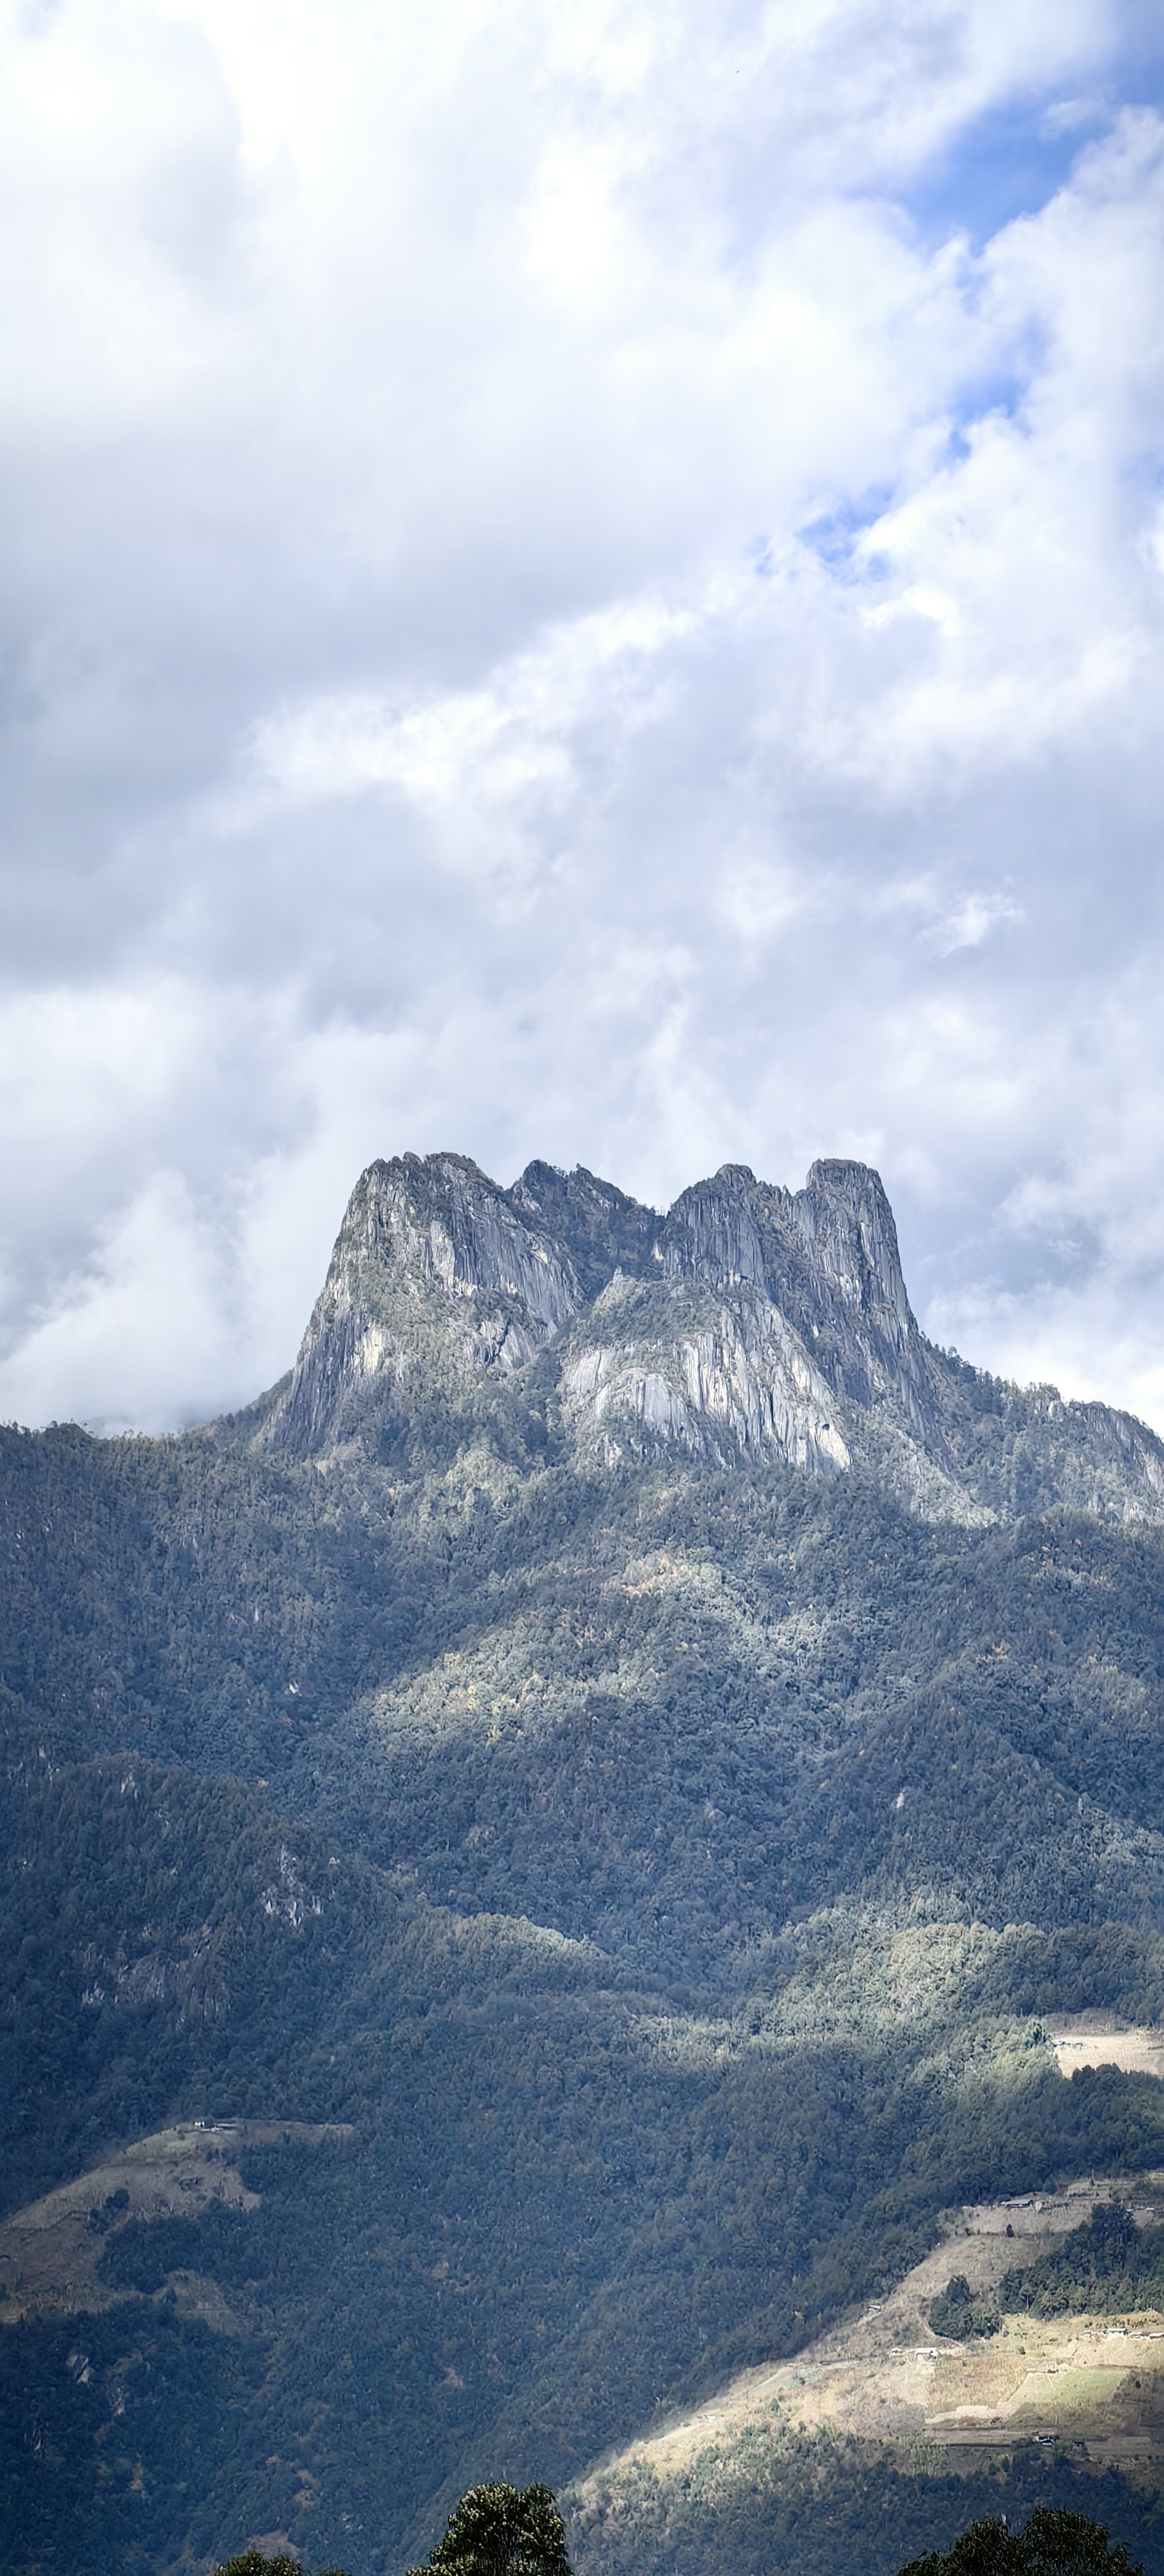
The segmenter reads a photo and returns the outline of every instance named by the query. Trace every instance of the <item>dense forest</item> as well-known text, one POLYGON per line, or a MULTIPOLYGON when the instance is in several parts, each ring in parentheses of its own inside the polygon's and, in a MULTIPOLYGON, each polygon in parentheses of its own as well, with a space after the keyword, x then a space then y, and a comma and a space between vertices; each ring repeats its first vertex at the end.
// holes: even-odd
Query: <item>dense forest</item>
MULTIPOLYGON (((360 2576, 389 2576, 427 2552, 458 2493, 487 2477, 570 2485, 609 2446, 751 2362, 796 2350, 855 2300, 883 2294, 961 2202, 1164 2164, 1164 2095, 1153 2077, 1056 2068, 1043 2017, 1093 2008, 1164 2020, 1164 1529, 1150 1513, 1106 1518, 1059 1502, 1026 1515, 923 1512, 869 1461, 826 1476, 777 1457, 579 1453, 550 1349, 500 1378, 448 1379, 427 1357, 402 1402, 373 1386, 340 1444, 316 1456, 266 1435, 271 1410, 165 1440, 95 1441, 74 1428, 0 1434, 0 1668, 8 1789, 0 1816, 0 2072, 7 2212, 176 2120, 286 2123, 237 2155, 246 2202, 152 2216, 97 2202, 92 2304, 56 2310, 2 2283, 4 2576, 161 2576, 183 2552, 205 2564, 271 2532, 360 2576)), ((572 2525, 571 2558, 586 2576, 673 2568, 888 2575, 906 2552, 945 2546, 977 2501, 969 2482, 807 2447, 744 2495, 572 2525)), ((1102 2483, 1105 2519, 1153 2572, 1164 2560, 1155 2498, 1057 2463, 1056 2499, 1102 2483)), ((1036 1430, 1015 1399, 1013 1438, 1038 1466, 1036 1430)))

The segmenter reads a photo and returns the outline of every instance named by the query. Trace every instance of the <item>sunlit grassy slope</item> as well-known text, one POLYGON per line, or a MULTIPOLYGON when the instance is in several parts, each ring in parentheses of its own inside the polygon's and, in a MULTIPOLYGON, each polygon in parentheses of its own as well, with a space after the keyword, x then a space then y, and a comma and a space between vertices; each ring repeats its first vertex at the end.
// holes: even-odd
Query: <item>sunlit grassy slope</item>
POLYGON ((1066 2275, 1078 2230, 1094 2206, 1127 2203, 1147 2235, 1164 2215, 1164 2173, 1155 2172, 1134 2187, 1093 2177, 1059 2191, 946 2212, 938 2244, 884 2297, 844 2319, 789 2360, 744 2372, 669 2417, 574 2482, 571 2497, 581 2567, 662 2566, 676 2558, 744 2568, 767 2565, 775 2534, 818 2565, 836 2564, 842 2531, 849 2565, 881 2564, 891 2524, 916 2537, 949 2527, 952 2480, 962 2481, 953 2519, 1028 2501, 1035 2493, 1085 2493, 1152 2558, 1164 2506, 1164 2308, 1079 2303, 1049 2318, 1008 2304, 1006 2282, 1036 2276, 1055 2247, 1066 2275), (957 2340, 936 2336, 930 2317, 955 2264, 979 2302, 1000 2301, 1001 2319, 993 2335, 957 2340))

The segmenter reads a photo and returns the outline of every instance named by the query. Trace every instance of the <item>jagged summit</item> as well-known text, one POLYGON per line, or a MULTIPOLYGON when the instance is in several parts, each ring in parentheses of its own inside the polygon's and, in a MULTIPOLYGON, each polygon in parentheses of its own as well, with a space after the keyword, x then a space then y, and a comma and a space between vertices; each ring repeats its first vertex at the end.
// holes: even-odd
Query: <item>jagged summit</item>
POLYGON ((628 1275, 651 1275, 655 1244, 662 1221, 658 1214, 579 1165, 571 1174, 538 1160, 530 1163, 506 1196, 516 1210, 535 1224, 544 1225, 567 1245, 585 1297, 596 1296, 619 1268, 628 1275))
POLYGON ((649 1460, 674 1453, 720 1465, 765 1457, 834 1475, 861 1464, 926 1509, 972 1517, 1064 1501, 1129 1517, 1164 1513, 1164 1444, 1127 1414, 1006 1386, 935 1349, 921 1332, 908 1301, 892 1211, 878 1173, 849 1159, 818 1160, 795 1193, 732 1163, 689 1188, 661 1215, 580 1166, 569 1173, 537 1160, 506 1190, 466 1157, 450 1152, 373 1162, 357 1182, 293 1373, 264 1409, 259 1439, 301 1457, 328 1455, 354 1440, 408 1436, 423 1446, 469 1436, 501 1388, 534 1383, 556 1440, 581 1461, 649 1460))

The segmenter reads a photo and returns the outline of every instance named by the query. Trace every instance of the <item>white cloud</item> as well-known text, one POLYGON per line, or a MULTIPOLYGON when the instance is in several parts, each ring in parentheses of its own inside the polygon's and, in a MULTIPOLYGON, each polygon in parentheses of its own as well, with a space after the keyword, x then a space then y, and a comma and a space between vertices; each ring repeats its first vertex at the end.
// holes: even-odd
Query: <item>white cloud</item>
POLYGON ((1163 1420, 1157 1319, 1164 1235, 1127 1212, 1163 1206, 1155 1002, 1159 973, 1163 128, 1143 107, 1119 113, 1122 17, 1098 0, 999 11, 994 0, 813 0, 778 9, 441 0, 425 12, 319 0, 81 0, 0 28, 0 324, 10 356, 0 459, 14 559, 0 626, 14 833, 3 904, 4 1405, 155 1424, 242 1399, 289 1361, 351 1179, 373 1152, 458 1144, 507 1177, 533 1152, 585 1161, 659 1201, 728 1156, 793 1180, 820 1150, 879 1159, 898 1202, 918 1301, 976 1355, 1139 1390, 1163 1420), (1050 158, 1028 212, 983 223, 998 119, 1050 158))
POLYGON ((130 1430, 161 1431, 173 1426, 175 1382, 184 1377, 213 1387, 229 1373, 226 1351, 230 1326, 228 1284, 221 1276, 221 1245, 215 1233, 198 1222, 181 1175, 158 1170, 131 1203, 103 1222, 84 1270, 70 1276, 44 1311, 33 1310, 16 1352, 0 1370, 0 1409, 8 1419, 82 1418, 106 1434, 130 1430), (88 1411, 99 1388, 102 1410, 94 1417, 88 1411))
POLYGON ((1025 916, 1004 890, 991 893, 970 892, 942 919, 933 925, 929 934, 932 944, 940 953, 948 955, 959 949, 980 947, 998 923, 1021 923, 1025 916))

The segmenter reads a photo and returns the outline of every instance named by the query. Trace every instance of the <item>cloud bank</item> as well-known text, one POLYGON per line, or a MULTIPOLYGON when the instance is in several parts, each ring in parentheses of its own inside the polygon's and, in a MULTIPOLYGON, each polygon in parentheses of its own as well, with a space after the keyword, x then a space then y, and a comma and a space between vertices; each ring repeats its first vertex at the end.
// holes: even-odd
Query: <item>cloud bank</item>
POLYGON ((12 545, 1 611, 8 825, 0 901, 0 1412, 164 1429, 243 1400, 289 1365, 352 1179, 372 1154, 455 1145, 507 1180, 534 1154, 598 1169, 657 1204, 728 1158, 797 1184, 815 1153, 862 1154, 884 1172, 922 1321, 985 1365, 1128 1403, 1164 1427, 1164 1040, 1160 1014, 1164 535, 1164 124, 1149 13, 1073 0, 1002 13, 992 0, 798 0, 798 6, 440 0, 424 12, 365 0, 28 2, 0 27, 0 307, 6 351, 0 466, 12 545))

